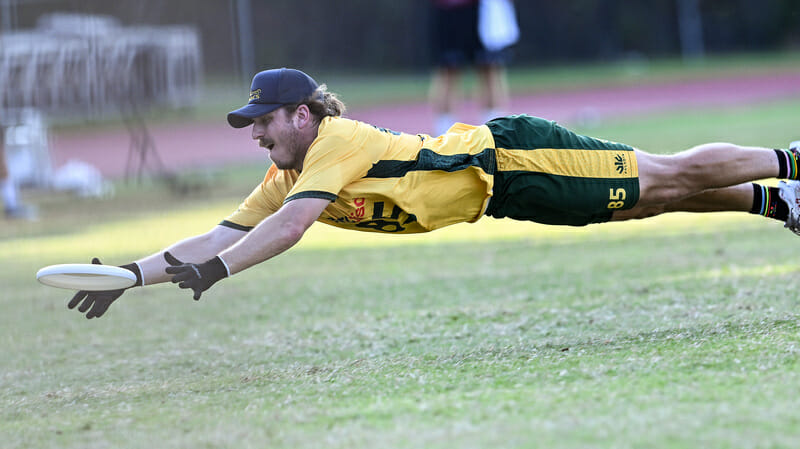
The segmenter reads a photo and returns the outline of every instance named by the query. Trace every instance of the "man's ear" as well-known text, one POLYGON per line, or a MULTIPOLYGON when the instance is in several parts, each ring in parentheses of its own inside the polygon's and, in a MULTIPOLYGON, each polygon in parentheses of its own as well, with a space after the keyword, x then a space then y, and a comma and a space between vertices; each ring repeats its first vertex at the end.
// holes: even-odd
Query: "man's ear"
POLYGON ((308 106, 304 104, 300 104, 295 111, 295 117, 297 121, 298 128, 304 128, 310 124, 313 123, 314 119, 313 115, 312 115, 308 106))

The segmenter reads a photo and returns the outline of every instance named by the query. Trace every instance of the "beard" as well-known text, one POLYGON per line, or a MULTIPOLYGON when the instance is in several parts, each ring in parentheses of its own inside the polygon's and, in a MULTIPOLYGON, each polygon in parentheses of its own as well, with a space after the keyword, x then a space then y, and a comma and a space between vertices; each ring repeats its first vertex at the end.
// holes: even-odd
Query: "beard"
POLYGON ((292 126, 281 135, 281 139, 283 142, 284 151, 274 157, 274 147, 270 154, 270 158, 276 167, 284 170, 293 169, 299 171, 302 169, 303 162, 308 148, 301 143, 300 131, 292 126))

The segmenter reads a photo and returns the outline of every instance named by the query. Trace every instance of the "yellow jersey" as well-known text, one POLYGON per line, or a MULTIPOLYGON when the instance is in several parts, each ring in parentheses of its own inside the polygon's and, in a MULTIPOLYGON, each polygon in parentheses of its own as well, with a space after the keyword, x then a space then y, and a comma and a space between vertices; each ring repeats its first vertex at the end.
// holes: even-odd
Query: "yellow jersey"
POLYGON ((317 137, 310 146, 304 160, 302 172, 279 169, 273 165, 269 168, 263 181, 222 224, 245 230, 250 229, 275 212, 285 203, 300 198, 326 198, 332 202, 317 219, 321 222, 352 230, 395 233, 413 233, 426 232, 459 222, 474 222, 482 217, 492 194, 493 176, 496 166, 493 136, 486 125, 472 126, 458 123, 440 137, 399 133, 341 117, 326 117, 320 123, 317 137))

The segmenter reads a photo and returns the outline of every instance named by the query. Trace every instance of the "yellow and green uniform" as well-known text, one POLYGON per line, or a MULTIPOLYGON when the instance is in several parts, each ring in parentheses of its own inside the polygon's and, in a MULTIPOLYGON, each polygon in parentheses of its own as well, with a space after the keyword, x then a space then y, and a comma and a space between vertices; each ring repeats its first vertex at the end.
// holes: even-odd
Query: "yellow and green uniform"
POLYGON ((546 224, 579 226, 608 221, 614 210, 631 209, 639 199, 638 167, 633 147, 623 144, 576 134, 554 122, 530 116, 522 115, 501 118, 490 121, 486 125, 492 132, 496 146, 497 169, 494 178, 494 194, 486 214, 498 218, 508 217, 520 220, 528 220, 546 224))
MULTIPOLYGON (((597 199, 581 199, 575 203, 583 210, 565 212, 567 219, 563 224, 585 224, 609 219, 612 209, 632 207, 638 197, 635 158, 631 147, 578 136, 551 122, 528 116, 514 116, 494 120, 483 126, 455 125, 441 137, 397 133, 345 118, 326 117, 320 124, 318 134, 305 156, 302 173, 270 167, 264 180, 222 224, 244 230, 252 228, 287 202, 300 198, 322 198, 332 201, 317 221, 353 230, 398 233, 426 232, 459 222, 475 222, 485 214, 552 223, 546 199, 512 197, 520 189, 520 195, 552 195, 555 206, 566 201, 560 196, 587 195, 583 190, 603 190, 600 208, 597 199), (574 145, 553 145, 566 136, 578 137, 574 145), (554 189, 532 187, 546 179, 555 180, 554 189), (565 134, 541 134, 546 128, 564 130, 565 134), (617 173, 616 157, 620 157, 626 172, 617 173), (608 188, 617 192, 614 204, 608 198, 608 188), (558 166, 558 154, 565 156, 565 166, 558 166), (530 207, 540 208, 544 215, 540 218, 530 207), (553 172, 541 176, 543 171, 553 172)), ((587 196, 597 197, 596 191, 587 196)))

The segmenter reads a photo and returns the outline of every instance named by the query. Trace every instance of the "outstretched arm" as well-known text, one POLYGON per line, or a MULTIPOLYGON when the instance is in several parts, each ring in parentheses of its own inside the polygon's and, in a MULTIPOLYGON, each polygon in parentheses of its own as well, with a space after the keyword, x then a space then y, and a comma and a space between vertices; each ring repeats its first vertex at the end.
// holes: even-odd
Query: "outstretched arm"
POLYGON ((274 214, 263 221, 250 232, 247 236, 218 254, 224 260, 232 275, 252 266, 265 261, 285 251, 297 243, 302 237, 305 232, 315 221, 330 203, 328 199, 310 198, 304 198, 290 201, 274 214))
MULTIPOLYGON (((173 251, 190 261, 201 261, 206 260, 241 239, 247 232, 221 226, 217 226, 208 232, 179 242, 166 249, 169 251, 173 251)), ((75 294, 68 304, 68 308, 72 309, 78 307, 79 313, 86 313, 86 318, 101 317, 107 310, 110 305, 124 293, 125 289, 106 291, 80 291, 75 294)), ((172 278, 164 272, 168 264, 164 261, 163 250, 150 256, 122 267, 132 270, 137 276, 137 285, 148 285, 167 281, 172 278)), ((97 257, 91 263, 98 264, 102 263, 97 257)))
POLYGON ((188 238, 172 245, 163 250, 151 255, 136 262, 141 269, 144 285, 171 281, 172 276, 165 272, 166 267, 170 266, 165 260, 163 253, 168 251, 179 259, 187 262, 200 263, 206 261, 237 242, 247 235, 247 232, 219 225, 206 233, 188 238))
POLYGON ((263 221, 244 238, 214 257, 201 264, 183 262, 169 252, 164 253, 165 259, 171 266, 166 268, 166 272, 172 276, 172 283, 178 283, 180 288, 193 289, 195 301, 200 299, 201 294, 219 280, 274 257, 296 244, 302 237, 305 232, 329 204, 329 200, 314 198, 295 199, 286 204, 274 214, 263 221))

